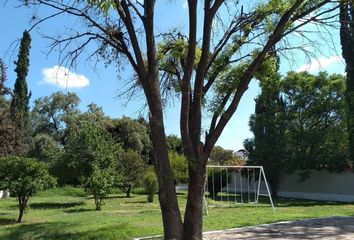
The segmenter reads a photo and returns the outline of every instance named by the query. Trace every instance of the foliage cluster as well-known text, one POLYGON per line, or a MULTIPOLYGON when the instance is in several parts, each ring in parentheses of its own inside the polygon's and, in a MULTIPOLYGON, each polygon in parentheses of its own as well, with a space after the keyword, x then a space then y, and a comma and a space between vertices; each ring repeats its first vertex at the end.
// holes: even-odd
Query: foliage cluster
POLYGON ((300 170, 303 180, 310 176, 312 170, 326 169, 339 172, 348 167, 348 147, 345 119, 345 107, 344 102, 345 80, 341 75, 330 75, 324 72, 314 75, 304 72, 298 73, 290 72, 284 77, 261 79, 268 82, 262 86, 262 93, 257 97, 255 114, 251 116, 250 123, 251 130, 254 134, 254 138, 245 141, 245 146, 249 153, 249 164, 263 165, 274 194, 276 194, 277 184, 281 173, 292 173, 300 170))

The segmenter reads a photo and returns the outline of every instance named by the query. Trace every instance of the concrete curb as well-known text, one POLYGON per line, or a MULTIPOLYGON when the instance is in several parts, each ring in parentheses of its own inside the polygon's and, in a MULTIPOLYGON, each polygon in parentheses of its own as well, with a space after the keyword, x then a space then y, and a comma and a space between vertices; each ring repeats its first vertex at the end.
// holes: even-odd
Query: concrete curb
MULTIPOLYGON (((213 234, 218 233, 222 233, 239 230, 243 231, 244 230, 251 229, 257 227, 267 227, 276 225, 287 224, 291 224, 299 222, 308 222, 316 220, 322 220, 334 218, 343 218, 354 219, 354 217, 346 216, 332 216, 328 217, 312 218, 302 220, 284 221, 272 223, 264 224, 257 225, 244 227, 227 229, 221 230, 216 230, 204 232, 203 235, 213 234)), ((155 235, 157 236, 153 236, 138 238, 133 238, 133 240, 147 240, 151 239, 151 240, 160 238, 164 238, 163 237, 162 235, 155 235)))

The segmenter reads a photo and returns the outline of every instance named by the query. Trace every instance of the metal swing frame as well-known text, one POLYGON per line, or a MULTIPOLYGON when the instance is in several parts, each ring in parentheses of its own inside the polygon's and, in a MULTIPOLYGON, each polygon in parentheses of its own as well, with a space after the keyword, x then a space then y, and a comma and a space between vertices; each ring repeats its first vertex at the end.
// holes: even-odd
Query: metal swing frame
MULTIPOLYGON (((244 204, 245 200, 243 196, 244 188, 243 190, 242 171, 243 169, 247 169, 247 197, 248 203, 259 204, 259 196, 268 196, 274 213, 276 212, 271 194, 264 170, 263 166, 227 166, 211 165, 207 165, 207 174, 211 169, 212 187, 212 193, 209 192, 209 195, 212 195, 215 200, 215 184, 214 175, 215 169, 226 169, 226 177, 227 181, 226 186, 226 192, 228 193, 225 200, 230 204, 229 191, 229 186, 228 175, 229 169, 234 169, 235 178, 234 187, 235 199, 234 204, 244 204), (236 198, 237 188, 237 172, 239 172, 240 190, 240 202, 238 202, 236 198), (260 186, 263 178, 267 192, 266 194, 260 193, 260 186), (253 191, 255 195, 253 201, 251 201, 250 189, 250 179, 253 185, 253 191), (256 169, 259 169, 258 180, 258 184, 256 184, 256 169), (252 172, 251 179, 250 176, 250 169, 252 172)), ((204 193, 204 201, 203 199, 206 214, 209 215, 208 210, 208 203, 204 193)), ((222 195, 223 191, 222 182, 222 174, 220 174, 220 187, 221 191, 220 200, 223 201, 223 197, 222 195)), ((209 186, 208 178, 206 178, 205 189, 205 193, 208 192, 208 184, 209 186)))

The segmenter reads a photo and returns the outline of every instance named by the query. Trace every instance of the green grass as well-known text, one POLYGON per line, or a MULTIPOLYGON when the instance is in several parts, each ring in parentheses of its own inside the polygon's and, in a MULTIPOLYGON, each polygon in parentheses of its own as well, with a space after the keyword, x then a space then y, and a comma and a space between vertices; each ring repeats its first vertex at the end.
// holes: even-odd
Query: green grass
MULTIPOLYGON (((0 239, 43 239, 48 240, 53 239, 57 240, 82 239, 129 239, 136 237, 162 234, 161 215, 158 203, 146 203, 146 195, 133 194, 132 198, 125 198, 123 194, 113 194, 106 200, 102 211, 94 211, 93 199, 85 194, 82 190, 70 187, 60 188, 43 192, 29 200, 30 207, 24 218, 24 223, 18 224, 14 222, 18 214, 16 198, 0 199, 0 239)), ((347 204, 279 199, 275 199, 277 213, 273 214, 272 210, 266 201, 256 206, 251 205, 239 206, 220 206, 220 202, 209 201, 209 216, 204 216, 204 230, 212 230, 247 226, 289 220, 295 220, 318 217, 331 216, 354 216, 354 204, 347 204)), ((180 206, 184 207, 186 200, 185 193, 179 193, 180 206)))

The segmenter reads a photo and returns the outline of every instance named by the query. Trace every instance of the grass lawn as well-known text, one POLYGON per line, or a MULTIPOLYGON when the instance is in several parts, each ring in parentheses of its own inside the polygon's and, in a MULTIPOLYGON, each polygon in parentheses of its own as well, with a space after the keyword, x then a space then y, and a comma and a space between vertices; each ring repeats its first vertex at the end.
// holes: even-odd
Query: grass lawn
MULTIPOLYGON (((39 196, 30 198, 28 211, 24 216, 24 223, 20 224, 15 223, 18 212, 16 198, 0 199, 0 239, 7 239, 11 240, 20 239, 43 239, 48 240, 53 239, 57 240, 80 239, 132 239, 133 237, 155 235, 162 234, 161 216, 158 203, 146 203, 146 195, 133 194, 132 198, 125 198, 123 194, 115 194, 106 199, 102 211, 94 211, 93 199, 84 195, 82 189, 67 188, 55 189, 40 193, 39 196)), ((209 216, 204 216, 204 230, 212 230, 247 226, 289 220, 295 220, 318 217, 331 216, 354 216, 354 204, 345 204, 322 202, 304 201, 284 199, 275 199, 277 214, 273 213, 271 207, 265 202, 256 206, 237 206, 209 207, 209 216)), ((180 206, 184 207, 187 196, 183 193, 179 193, 180 206)))

